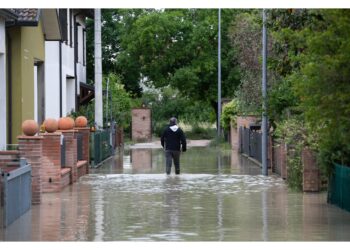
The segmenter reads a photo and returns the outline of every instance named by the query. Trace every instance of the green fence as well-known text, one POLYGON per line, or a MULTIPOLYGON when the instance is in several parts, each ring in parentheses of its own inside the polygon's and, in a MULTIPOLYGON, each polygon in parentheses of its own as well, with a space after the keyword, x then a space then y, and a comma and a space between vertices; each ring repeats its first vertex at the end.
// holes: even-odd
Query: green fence
POLYGON ((335 165, 333 174, 332 174, 328 191, 328 202, 332 204, 336 205, 345 210, 350 211, 350 167, 344 166, 337 164, 333 164, 335 165))
POLYGON ((94 166, 98 165, 100 163, 107 158, 113 154, 112 146, 110 144, 110 131, 108 130, 103 130, 101 131, 97 131, 93 133, 91 133, 90 140, 90 153, 91 165, 94 166))

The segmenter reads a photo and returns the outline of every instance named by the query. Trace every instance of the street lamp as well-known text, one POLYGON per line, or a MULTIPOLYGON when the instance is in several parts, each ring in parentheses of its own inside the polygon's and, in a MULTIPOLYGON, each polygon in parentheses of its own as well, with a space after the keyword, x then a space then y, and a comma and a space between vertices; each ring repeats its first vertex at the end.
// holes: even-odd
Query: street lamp
POLYGON ((217 125, 217 137, 220 138, 220 132, 221 128, 220 124, 221 112, 221 10, 219 7, 218 12, 218 102, 217 106, 218 112, 217 120, 218 118, 217 125))
POLYGON ((264 8, 262 13, 263 19, 262 41, 262 174, 266 176, 268 175, 267 156, 267 148, 268 144, 267 137, 268 133, 267 122, 267 71, 266 67, 267 55, 267 43, 266 22, 266 11, 264 8))

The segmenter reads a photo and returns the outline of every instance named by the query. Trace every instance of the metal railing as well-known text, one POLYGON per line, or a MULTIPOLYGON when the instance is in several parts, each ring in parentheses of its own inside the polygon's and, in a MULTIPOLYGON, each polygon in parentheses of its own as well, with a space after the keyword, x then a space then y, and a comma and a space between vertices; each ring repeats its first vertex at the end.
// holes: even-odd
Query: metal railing
POLYGON ((31 209, 32 190, 31 185, 31 167, 23 157, 20 161, 20 166, 16 169, 9 172, 1 172, 1 176, 2 176, 0 185, 2 185, 2 192, 3 192, 1 204, 3 205, 1 219, 0 221, 3 227, 7 227, 22 215, 31 209))
POLYGON ((61 139, 61 167, 67 166, 66 165, 66 142, 64 137, 62 134, 61 139))
POLYGON ((77 159, 78 161, 83 160, 83 135, 81 134, 77 134, 77 159))
POLYGON ((334 168, 330 181, 330 183, 328 191, 328 202, 348 211, 350 211, 350 167, 345 166, 337 164, 334 164, 334 168))
POLYGON ((90 139, 90 158, 92 162, 91 166, 96 166, 104 160, 109 157, 114 153, 114 150, 115 146, 111 144, 113 144, 114 140, 110 137, 113 136, 113 130, 111 135, 111 131, 108 129, 104 129, 106 130, 100 130, 95 132, 91 134, 90 139))
POLYGON ((256 160, 261 163, 262 161, 262 136, 261 132, 254 131, 249 128, 240 127, 239 130, 239 134, 240 144, 239 142, 240 149, 239 149, 241 153, 245 154, 250 157, 254 158, 256 160))

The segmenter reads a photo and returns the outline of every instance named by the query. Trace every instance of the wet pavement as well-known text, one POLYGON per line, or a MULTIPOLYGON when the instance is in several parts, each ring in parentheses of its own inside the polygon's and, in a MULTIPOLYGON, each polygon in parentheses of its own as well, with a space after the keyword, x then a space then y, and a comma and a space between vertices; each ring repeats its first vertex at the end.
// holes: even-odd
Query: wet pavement
POLYGON ((164 174, 165 158, 161 149, 153 148, 137 148, 126 150, 107 161, 99 168, 90 170, 90 174, 80 178, 78 182, 66 188, 60 193, 44 194, 42 204, 33 206, 31 210, 11 225, 5 230, 0 229, 0 241, 7 241, 346 241, 350 240, 350 213, 326 203, 326 193, 295 193, 288 190, 284 181, 278 177, 272 175, 267 177, 260 175, 261 169, 249 160, 230 150, 221 150, 205 147, 193 147, 181 156, 181 174, 175 177, 173 168, 170 177, 164 174))

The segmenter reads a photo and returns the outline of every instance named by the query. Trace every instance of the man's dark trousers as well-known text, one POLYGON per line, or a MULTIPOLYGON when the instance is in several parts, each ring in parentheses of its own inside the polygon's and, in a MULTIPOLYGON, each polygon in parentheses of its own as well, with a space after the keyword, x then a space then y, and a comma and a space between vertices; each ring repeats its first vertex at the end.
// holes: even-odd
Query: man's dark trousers
POLYGON ((171 171, 172 161, 173 159, 175 167, 175 172, 176 174, 180 174, 180 161, 179 163, 180 155, 180 151, 167 150, 165 151, 166 161, 166 174, 169 175, 170 175, 171 171))

